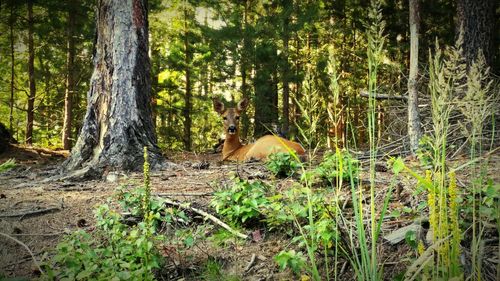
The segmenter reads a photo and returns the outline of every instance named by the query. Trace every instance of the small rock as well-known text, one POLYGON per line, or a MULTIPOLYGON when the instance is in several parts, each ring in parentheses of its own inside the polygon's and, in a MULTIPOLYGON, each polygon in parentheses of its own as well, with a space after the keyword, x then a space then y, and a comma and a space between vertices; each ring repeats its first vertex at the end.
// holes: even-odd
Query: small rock
POLYGON ((422 232, 423 228, 420 224, 411 224, 409 225, 395 230, 389 234, 383 237, 386 240, 393 245, 394 245, 400 242, 405 239, 406 235, 409 231, 414 231, 417 235, 417 237, 419 237, 421 232, 422 232))
POLYGON ((195 163, 191 165, 192 168, 197 169, 208 169, 210 165, 210 163, 206 161, 200 161, 202 162, 195 163))

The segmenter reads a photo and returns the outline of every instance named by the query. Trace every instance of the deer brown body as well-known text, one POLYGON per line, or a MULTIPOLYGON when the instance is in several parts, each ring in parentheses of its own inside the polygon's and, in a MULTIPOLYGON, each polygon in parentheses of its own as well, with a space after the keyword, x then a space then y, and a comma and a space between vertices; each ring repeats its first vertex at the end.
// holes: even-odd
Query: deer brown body
POLYGON ((244 145, 240 142, 239 135, 239 120, 240 114, 248 107, 248 100, 244 99, 238 103, 237 108, 226 108, 222 102, 214 98, 214 109, 223 117, 224 131, 226 135, 222 153, 222 160, 245 161, 255 159, 259 160, 267 158, 270 154, 278 152, 293 152, 301 156, 305 154, 305 150, 299 143, 293 142, 277 136, 271 135, 264 136, 258 139, 255 143, 244 145))

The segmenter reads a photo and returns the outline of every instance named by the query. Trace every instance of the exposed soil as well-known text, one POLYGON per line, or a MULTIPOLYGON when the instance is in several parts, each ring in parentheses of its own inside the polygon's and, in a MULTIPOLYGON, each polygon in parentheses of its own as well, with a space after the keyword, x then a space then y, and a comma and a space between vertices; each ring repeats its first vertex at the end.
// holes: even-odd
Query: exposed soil
MULTIPOLYGON (((92 229, 94 224, 93 210, 96 205, 103 203, 111 196, 119 185, 142 181, 142 173, 127 174, 107 174, 103 180, 79 183, 57 182, 44 183, 43 180, 62 163, 67 153, 40 149, 30 149, 20 146, 15 146, 0 155, 0 163, 14 157, 18 165, 13 169, 0 175, 0 231, 23 242, 33 253, 38 261, 46 258, 65 234, 81 228, 92 229)), ((282 250, 294 247, 284 233, 269 231, 261 226, 255 229, 247 229, 246 235, 258 230, 262 239, 258 241, 228 241, 221 246, 216 246, 209 240, 201 239, 190 249, 178 250, 175 245, 166 243, 164 248, 167 258, 167 266, 163 271, 175 271, 175 274, 161 273, 173 280, 197 280, 194 273, 211 258, 222 263, 226 274, 237 276, 244 280, 295 280, 300 278, 287 271, 281 272, 273 259, 274 255, 282 250), (253 255, 255 257, 250 269, 246 270, 253 255)), ((153 192, 181 202, 191 202, 203 210, 210 210, 209 201, 215 186, 228 181, 231 173, 237 173, 243 178, 261 178, 274 183, 284 190, 293 183, 294 179, 275 180, 267 171, 261 163, 247 163, 240 165, 233 163, 220 163, 220 154, 208 154, 196 155, 184 153, 173 155, 169 159, 178 165, 170 170, 152 172, 151 177, 153 192)), ((18 243, 5 237, 0 237, 0 277, 24 276, 30 279, 36 277, 38 272, 28 251, 18 243)), ((379 249, 380 262, 384 262, 384 275, 393 277, 402 272, 411 263, 415 252, 404 242, 393 245, 384 240, 379 249)), ((414 181, 403 179, 396 190, 394 198, 390 203, 390 210, 405 207, 415 208, 420 203, 412 194, 414 181)), ((381 230, 386 234, 393 230, 412 223, 415 217, 421 215, 414 213, 387 220, 381 230)), ((378 190, 386 190, 392 176, 382 168, 377 175, 378 190)), ((347 262, 340 261, 342 270, 340 280, 352 280, 352 273, 347 262)), ((500 158, 498 154, 492 156, 492 164, 498 168, 500 158)), ((205 231, 207 236, 215 230, 215 226, 205 231)), ((382 194, 376 198, 382 203, 382 194)), ((498 248, 498 235, 495 244, 498 248)), ((494 181, 498 182, 498 174, 494 181)))

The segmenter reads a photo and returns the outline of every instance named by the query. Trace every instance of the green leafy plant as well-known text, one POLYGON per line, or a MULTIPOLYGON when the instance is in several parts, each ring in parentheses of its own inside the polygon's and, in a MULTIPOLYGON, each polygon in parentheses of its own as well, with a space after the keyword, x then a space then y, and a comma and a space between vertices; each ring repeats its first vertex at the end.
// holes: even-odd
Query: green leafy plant
POLYGON ((238 178, 234 178, 234 184, 228 189, 215 192, 210 205, 215 208, 216 212, 228 218, 235 223, 244 223, 250 221, 254 222, 262 218, 261 209, 270 204, 265 192, 270 188, 265 183, 258 181, 251 182, 238 178))
POLYGON ((288 251, 282 251, 275 256, 274 258, 275 260, 278 264, 281 270, 286 270, 284 269, 289 268, 296 274, 298 274, 305 268, 306 264, 306 259, 302 252, 296 252, 295 250, 292 250, 288 251))
POLYGON ((223 269, 223 264, 219 261, 213 258, 209 258, 204 266, 202 274, 198 277, 202 280, 213 281, 213 280, 224 281, 236 281, 241 279, 237 277, 237 276, 229 274, 229 275, 224 272, 223 269))
POLYGON ((305 172, 302 177, 302 180, 314 182, 318 179, 325 183, 332 185, 337 185, 340 181, 349 182, 352 177, 356 183, 359 177, 358 160, 353 157, 347 150, 343 150, 336 152, 328 152, 324 154, 322 162, 314 170, 305 172))
POLYGON ((266 164, 267 168, 277 177, 287 177, 291 176, 296 173, 299 168, 301 167, 301 163, 294 157, 290 153, 284 152, 278 152, 270 155, 268 160, 266 164))
POLYGON ((0 165, 0 173, 7 171, 13 168, 17 165, 14 159, 10 159, 5 162, 1 164, 0 165))
POLYGON ((150 207, 155 204, 150 196, 149 175, 149 165, 147 161, 147 154, 145 150, 144 181, 143 191, 139 192, 139 196, 131 196, 127 202, 140 202, 138 206, 141 210, 143 220, 137 224, 131 227, 123 223, 121 214, 110 207, 112 199, 108 199, 108 204, 101 205, 95 210, 96 224, 96 230, 92 233, 88 233, 82 230, 76 232, 64 238, 62 242, 58 244, 55 255, 45 266, 47 274, 41 279, 54 280, 154 280, 154 269, 160 268, 161 256, 154 245, 164 237, 156 233, 155 221, 159 220, 161 213, 151 211, 150 207))
POLYGON ((57 247, 57 251, 50 264, 46 265, 47 276, 43 276, 49 280, 57 279, 62 280, 88 280, 92 279, 99 280, 154 280, 153 269, 160 267, 161 257, 154 246, 155 241, 162 239, 160 235, 153 236, 149 234, 155 232, 154 227, 146 222, 142 222, 131 228, 121 222, 120 214, 112 210, 107 203, 98 207, 95 213, 97 221, 97 231, 91 234, 81 230, 74 233, 65 238, 57 247))
POLYGON ((419 142, 419 144, 418 148, 416 152, 416 155, 419 160, 421 165, 425 168, 432 168, 433 166, 434 160, 433 158, 435 154, 434 149, 432 145, 432 139, 427 135, 423 135, 419 142))

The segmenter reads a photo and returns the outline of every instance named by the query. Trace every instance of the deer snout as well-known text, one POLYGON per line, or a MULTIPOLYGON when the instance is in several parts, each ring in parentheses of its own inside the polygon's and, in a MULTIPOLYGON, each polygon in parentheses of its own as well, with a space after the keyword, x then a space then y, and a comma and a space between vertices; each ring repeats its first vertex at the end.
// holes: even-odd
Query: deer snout
POLYGON ((234 125, 230 125, 228 128, 228 133, 231 134, 235 134, 237 130, 236 126, 234 125))

